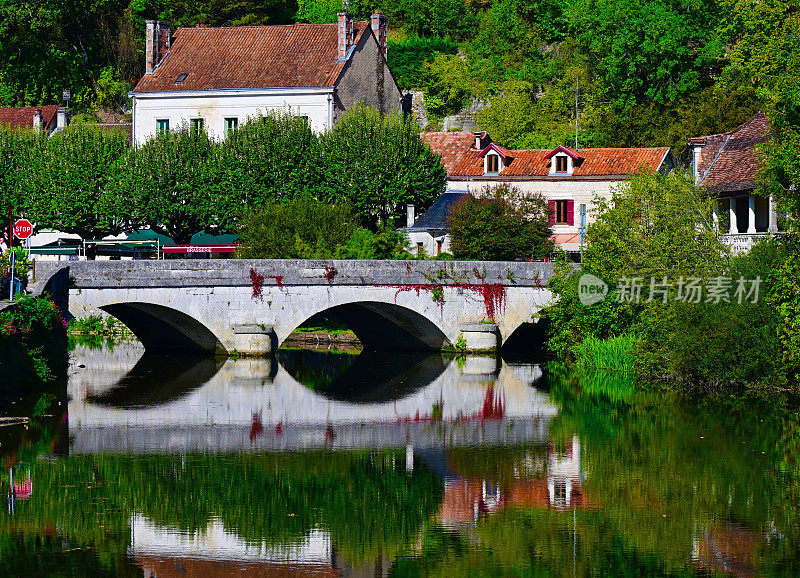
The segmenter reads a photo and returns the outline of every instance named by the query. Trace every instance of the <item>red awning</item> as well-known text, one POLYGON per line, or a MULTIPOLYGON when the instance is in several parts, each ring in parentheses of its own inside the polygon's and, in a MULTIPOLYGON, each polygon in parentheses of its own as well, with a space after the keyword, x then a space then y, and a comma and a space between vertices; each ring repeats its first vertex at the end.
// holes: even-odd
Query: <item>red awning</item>
POLYGON ((208 245, 165 245, 162 247, 163 253, 168 254, 208 253, 233 253, 235 250, 235 245, 231 244, 212 244, 208 245))

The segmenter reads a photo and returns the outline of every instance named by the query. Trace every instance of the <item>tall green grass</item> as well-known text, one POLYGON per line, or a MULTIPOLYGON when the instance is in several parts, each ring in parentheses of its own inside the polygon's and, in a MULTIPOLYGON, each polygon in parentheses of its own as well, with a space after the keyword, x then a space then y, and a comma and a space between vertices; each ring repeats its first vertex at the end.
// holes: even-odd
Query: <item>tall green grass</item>
POLYGON ((578 370, 597 370, 630 373, 634 372, 636 361, 636 350, 638 341, 635 335, 628 334, 606 339, 601 339, 591 336, 586 338, 574 349, 578 370))
POLYGON ((628 334, 608 339, 601 339, 594 337, 588 337, 574 349, 576 360, 577 377, 582 390, 591 395, 602 395, 614 400, 627 400, 636 393, 636 352, 638 341, 635 335, 628 334))

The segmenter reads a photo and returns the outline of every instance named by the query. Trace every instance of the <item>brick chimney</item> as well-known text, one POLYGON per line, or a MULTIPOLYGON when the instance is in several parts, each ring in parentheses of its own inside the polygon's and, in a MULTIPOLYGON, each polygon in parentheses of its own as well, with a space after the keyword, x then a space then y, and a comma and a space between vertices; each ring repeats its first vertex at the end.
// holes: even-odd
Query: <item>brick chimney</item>
POLYGON ((340 12, 338 15, 338 60, 344 60, 347 56, 348 52, 352 46, 354 37, 353 18, 351 14, 347 12, 340 12))
POLYGON ((381 52, 385 59, 387 56, 387 47, 388 25, 388 18, 377 10, 370 18, 372 31, 378 43, 381 52))
POLYGON ((39 131, 42 127, 43 121, 42 113, 41 109, 37 108, 34 112, 33 117, 33 128, 39 131))
POLYGON ((406 216, 407 218, 407 227, 412 227, 416 219, 415 216, 415 205, 410 203, 406 206, 407 212, 406 216))
POLYGON ((146 20, 146 74, 151 74, 169 50, 171 42, 170 25, 168 22, 164 22, 152 20, 146 20))

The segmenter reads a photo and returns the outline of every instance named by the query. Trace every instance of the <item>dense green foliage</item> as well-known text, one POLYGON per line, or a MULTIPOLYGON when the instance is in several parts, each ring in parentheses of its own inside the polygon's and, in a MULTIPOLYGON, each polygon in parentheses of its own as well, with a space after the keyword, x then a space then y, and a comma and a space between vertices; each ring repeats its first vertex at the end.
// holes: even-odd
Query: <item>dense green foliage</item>
POLYGON ((552 251, 553 245, 549 223, 547 203, 541 195, 525 195, 518 188, 504 184, 493 187, 488 186, 476 195, 466 195, 453 206, 447 218, 451 228, 453 255, 457 258, 484 260, 512 261, 518 259, 541 260, 552 251))
POLYGON ((601 202, 596 221, 588 225, 581 272, 563 263, 549 285, 561 300, 548 309, 553 331, 548 346, 561 359, 576 358, 581 365, 594 357, 598 341, 636 336, 636 368, 641 377, 712 388, 754 386, 785 387, 789 381, 795 348, 797 313, 795 309, 797 281, 787 247, 779 240, 762 241, 748 254, 730 257, 709 219, 709 203, 686 177, 675 175, 639 175, 615 193, 611 202, 601 202), (607 282, 611 291, 602 301, 584 306, 580 298, 580 273, 589 273, 607 282), (714 298, 709 289, 716 283, 726 283, 725 298, 714 298), (694 278, 703 291, 695 300, 689 288, 694 278), (758 280, 758 295, 753 294, 753 280, 758 280))
POLYGON ((331 204, 320 202, 308 197, 297 197, 282 204, 274 203, 268 204, 245 218, 240 229, 241 237, 237 255, 243 258, 266 258, 270 259, 291 258, 328 259, 333 257, 337 250, 346 243, 356 229, 356 219, 349 207, 343 204, 331 204))
POLYGON ((86 239, 99 239, 108 235, 119 234, 124 224, 124 210, 130 199, 112 188, 117 182, 119 159, 129 151, 129 136, 125 131, 102 130, 86 125, 75 125, 57 133, 47 140, 37 139, 37 145, 33 148, 24 168, 19 173, 28 197, 23 205, 31 208, 29 216, 40 228, 50 228, 77 234, 86 239))
MULTIPOLYGON (((349 111, 334 129, 322 135, 314 134, 304 119, 276 111, 254 118, 218 142, 186 126, 158 135, 140 147, 129 147, 125 133, 85 124, 71 126, 48 139, 31 131, 0 130, 0 209, 31 218, 37 228, 51 228, 91 239, 146 227, 179 243, 189 243, 193 235, 201 231, 211 234, 236 231, 244 217, 257 209, 299 197, 313 197, 327 204, 346 203, 352 210, 352 227, 338 232, 320 222, 320 230, 330 231, 327 247, 318 254, 333 254, 359 225, 368 229, 377 236, 347 250, 387 257, 403 239, 391 233, 395 217, 405 213, 406 202, 424 209, 445 189, 445 172, 437 156, 423 143, 413 122, 396 115, 381 116, 375 109, 359 106, 349 111)), ((276 246, 271 254, 292 255, 276 246)))
POLYGON ((217 186, 216 169, 217 152, 214 142, 202 131, 194 131, 185 126, 173 131, 167 132, 149 141, 140 148, 132 149, 119 166, 119 173, 114 194, 118 199, 126 199, 131 211, 127 218, 129 222, 148 226, 155 232, 170 237, 178 243, 189 243, 193 235, 202 230, 208 231, 225 230, 221 224, 229 214, 219 211, 222 194, 217 186))
MULTIPOLYGON (((599 146, 670 145, 684 151, 687 136, 727 131, 765 105, 784 116, 789 110, 775 94, 798 94, 779 79, 796 83, 798 16, 788 0, 753 3, 722 0, 707 2, 636 0, 586 0, 567 4, 544 0, 386 0, 380 3, 354 0, 349 7, 358 19, 378 8, 390 17, 389 59, 401 88, 424 89, 432 127, 478 98, 491 104, 477 116, 482 129, 490 131, 501 144, 511 147, 563 144, 575 132, 574 89, 578 89, 579 142, 599 146)), ((47 2, 30 11, 22 0, 9 0, 0 7, 0 103, 9 105, 59 103, 62 89, 72 89, 72 103, 81 109, 125 107, 125 92, 144 72, 144 19, 158 18, 176 26, 270 24, 298 22, 334 22, 342 3, 329 0, 271 0, 267 3, 212 1, 189 3, 170 0, 95 1, 92 5, 47 2)))
POLYGON ((61 316, 57 306, 50 299, 21 296, 14 303, 13 307, 0 311, 0 393, 0 400, 5 400, 9 396, 30 390, 60 377, 66 368, 66 323, 61 316))
POLYGON ((319 140, 311 130, 306 119, 276 111, 267 115, 254 118, 228 135, 219 148, 219 165, 218 186, 223 190, 222 201, 227 200, 231 205, 225 212, 234 215, 244 210, 251 210, 262 206, 270 201, 281 200, 313 187, 312 176, 315 162, 318 157, 319 140))
POLYGON ((366 225, 374 229, 381 225, 391 224, 394 218, 402 218, 406 210, 406 203, 414 203, 427 208, 445 189, 446 173, 438 155, 420 140, 418 125, 411 119, 394 112, 384 116, 374 108, 358 105, 353 107, 340 119, 332 130, 323 134, 320 141, 320 153, 314 181, 317 195, 321 200, 332 202, 343 201, 350 204, 366 225))

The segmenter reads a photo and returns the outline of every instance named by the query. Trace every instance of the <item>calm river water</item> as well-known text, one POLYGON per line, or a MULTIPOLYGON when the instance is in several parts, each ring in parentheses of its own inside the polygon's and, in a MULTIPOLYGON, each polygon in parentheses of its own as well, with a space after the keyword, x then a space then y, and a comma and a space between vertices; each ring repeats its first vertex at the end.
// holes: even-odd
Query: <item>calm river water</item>
POLYGON ((0 575, 227 576, 483 576, 800 575, 800 466, 800 421, 756 403, 687 402, 655 394, 636 393, 622 380, 594 375, 578 389, 534 363, 489 357, 446 358, 419 354, 344 354, 286 350, 272 360, 217 360, 146 355, 138 345, 77 349, 72 353, 66 390, 30 424, 0 428, 3 473, 0 482, 8 504, 0 513, 0 575))

